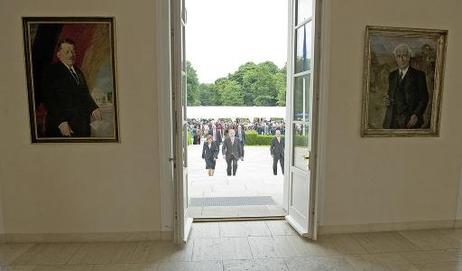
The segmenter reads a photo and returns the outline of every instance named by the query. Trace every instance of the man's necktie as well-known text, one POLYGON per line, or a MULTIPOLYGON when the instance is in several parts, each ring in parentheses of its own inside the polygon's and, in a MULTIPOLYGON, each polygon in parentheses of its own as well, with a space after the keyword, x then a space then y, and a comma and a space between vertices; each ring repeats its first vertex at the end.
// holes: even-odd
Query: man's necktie
POLYGON ((400 69, 399 71, 399 75, 398 84, 400 84, 402 82, 403 78, 403 73, 400 69))
POLYGON ((80 81, 78 76, 73 69, 69 69, 71 73, 71 74, 75 81, 78 86, 80 81))

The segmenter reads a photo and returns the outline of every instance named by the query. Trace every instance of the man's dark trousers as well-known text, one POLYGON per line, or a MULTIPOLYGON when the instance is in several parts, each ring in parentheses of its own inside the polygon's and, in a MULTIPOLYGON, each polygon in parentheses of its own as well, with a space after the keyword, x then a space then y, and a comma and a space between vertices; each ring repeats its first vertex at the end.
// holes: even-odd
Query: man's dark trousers
POLYGON ((283 175, 284 173, 284 156, 282 154, 278 154, 273 156, 273 174, 276 175, 277 175, 277 164, 279 160, 281 166, 282 172, 283 175))
POLYGON ((234 176, 236 175, 237 167, 238 160, 232 155, 228 157, 226 157, 227 167, 227 175, 229 176, 233 175, 234 176))

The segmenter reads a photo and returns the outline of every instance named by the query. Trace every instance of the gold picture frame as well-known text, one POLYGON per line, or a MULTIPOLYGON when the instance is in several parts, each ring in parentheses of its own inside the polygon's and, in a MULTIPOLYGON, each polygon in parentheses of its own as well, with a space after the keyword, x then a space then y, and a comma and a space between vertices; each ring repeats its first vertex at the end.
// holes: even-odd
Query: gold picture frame
POLYGON ((374 26, 366 26, 364 59, 361 137, 394 137, 425 136, 439 136, 443 80, 448 31, 442 30, 396 27, 374 26))
POLYGON ((116 76, 114 25, 114 17, 23 17, 23 29, 27 84, 29 103, 31 138, 32 143, 86 143, 119 142, 118 103, 116 76))

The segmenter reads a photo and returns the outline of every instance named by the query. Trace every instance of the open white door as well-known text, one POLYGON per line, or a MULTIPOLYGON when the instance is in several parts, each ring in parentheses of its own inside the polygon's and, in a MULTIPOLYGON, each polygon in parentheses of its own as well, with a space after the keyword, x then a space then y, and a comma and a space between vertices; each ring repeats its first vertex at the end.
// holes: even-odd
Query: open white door
POLYGON ((315 176, 316 150, 316 124, 317 100, 315 96, 317 85, 317 50, 316 32, 315 16, 317 8, 315 0, 289 0, 289 52, 287 70, 287 94, 286 149, 286 172, 285 176, 287 212, 286 220, 302 236, 316 239, 315 193, 316 189, 315 176))
POLYGON ((173 117, 174 123, 173 127, 174 143, 174 181, 176 200, 174 231, 174 238, 176 243, 187 242, 193 219, 187 216, 188 203, 188 167, 187 150, 188 146, 187 137, 188 131, 186 111, 187 107, 187 101, 186 88, 187 84, 185 40, 186 12, 184 0, 171 0, 171 12, 172 56, 172 83, 173 117))

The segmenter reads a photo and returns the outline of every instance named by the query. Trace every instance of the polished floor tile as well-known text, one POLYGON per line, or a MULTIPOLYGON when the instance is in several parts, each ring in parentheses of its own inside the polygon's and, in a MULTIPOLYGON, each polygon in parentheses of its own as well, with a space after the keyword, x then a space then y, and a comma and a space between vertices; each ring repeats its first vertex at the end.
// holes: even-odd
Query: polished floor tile
POLYGON ((161 247, 174 245, 169 242, 139 242, 135 248, 129 260, 130 263, 151 263, 160 261, 163 256, 164 251, 161 247))
POLYGON ((0 266, 3 265, 9 264, 18 257, 24 253, 28 250, 33 247, 33 244, 0 244, 0 266))
POLYGON ((190 234, 190 238, 191 240, 195 239, 204 238, 219 238, 220 236, 220 230, 219 223, 194 223, 190 234))
POLYGON ((264 258, 275 258, 280 257, 273 238, 271 237, 249 237, 249 246, 250 244, 252 254, 255 259, 264 258))
POLYGON ((262 236, 271 236, 271 233, 265 221, 255 221, 251 222, 224 222, 219 224, 220 228, 221 237, 239 237, 262 236))
POLYGON ((204 239, 198 239, 193 241, 194 243, 193 247, 192 260, 195 261, 205 261, 218 260, 222 260, 221 242, 221 238, 208 238, 204 239))
POLYGON ((366 249, 361 246, 358 241, 348 234, 336 234, 332 235, 323 235, 319 236, 317 242, 311 242, 317 244, 318 250, 322 248, 322 252, 326 255, 352 255, 365 254, 367 253, 366 249))
POLYGON ((68 263, 71 258, 76 252, 82 244, 69 244, 65 243, 63 244, 45 243, 35 245, 29 249, 23 254, 21 255, 12 262, 12 265, 57 265, 64 264, 68 263))
POLYGON ((158 265, 156 264, 117 264, 111 265, 113 264, 109 265, 99 265, 93 266, 93 267, 92 271, 157 271, 158 269, 158 265))
POLYGON ((462 262, 462 255, 456 250, 435 250, 431 251, 417 251, 402 253, 401 254, 403 257, 413 264, 417 266, 423 266, 431 264, 436 264, 452 262, 462 262))
POLYGON ((302 239, 297 236, 273 236, 273 242, 274 246, 279 257, 293 257, 308 256, 307 248, 306 245, 307 245, 306 241, 302 239))
POLYGON ((201 261, 199 262, 183 262, 165 263, 159 264, 157 268, 158 268, 157 271, 222 271, 223 269, 222 262, 220 261, 201 261))
POLYGON ((444 263, 440 263, 428 264, 423 266, 418 269, 421 271, 461 271, 462 269, 462 262, 446 262, 444 263))
POLYGON ((223 260, 242 259, 253 259, 248 239, 239 237, 237 238, 222 238, 220 241, 222 257, 223 260))
POLYGON ((364 255, 352 256, 346 257, 346 260, 353 266, 353 270, 372 270, 395 271, 418 271, 419 269, 399 254, 395 254, 381 253, 383 254, 364 255))
POLYGON ((396 252, 404 251, 408 251, 420 249, 416 245, 411 242, 398 233, 396 232, 373 232, 375 233, 354 234, 352 235, 354 239, 356 239, 362 247, 366 249, 370 253, 396 252))
POLYGON ((289 271, 305 271, 309 270, 324 271, 338 270, 339 271, 355 271, 354 267, 345 259, 341 257, 326 257, 314 256, 305 257, 287 258, 285 260, 289 271))
POLYGON ((462 247, 462 242, 445 235, 443 232, 436 230, 420 230, 416 231, 403 231, 398 233, 403 236, 414 244, 420 249, 425 250, 430 250, 445 249, 458 248, 462 247))
POLYGON ((284 220, 272 220, 264 222, 267 224, 267 225, 270 231, 273 236, 277 236, 284 235, 282 236, 289 235, 296 236, 297 234, 293 228, 284 220))
POLYGON ((252 260, 225 260, 223 263, 224 271, 282 271, 288 271, 287 266, 282 258, 277 258, 273 259, 260 259, 252 260))
POLYGON ((130 263, 130 258, 133 254, 138 244, 137 242, 126 242, 118 244, 114 244, 113 242, 106 242, 102 243, 87 243, 81 244, 75 253, 71 258, 68 263, 71 264, 85 264, 89 265, 102 264, 117 264, 130 263))
POLYGON ((37 266, 33 271, 91 271, 93 270, 93 266, 89 265, 57 265, 59 266, 51 265, 39 265, 41 266, 37 266))
POLYGON ((247 270, 264 271, 332 270, 347 271, 351 270, 378 271, 415 271, 432 270, 437 271, 462 270, 462 248, 458 246, 462 239, 462 230, 442 230, 412 231, 351 234, 321 235, 315 242, 297 236, 284 221, 257 221, 255 222, 235 222, 201 223, 193 224, 193 230, 189 242, 184 245, 176 245, 169 241, 116 242, 67 243, 9 244, 0 244, 0 271, 158 271, 228 271, 247 270))
POLYGON ((35 266, 0 266, 0 270, 3 271, 32 271, 37 267, 35 266))
POLYGON ((185 245, 176 245, 167 241, 163 241, 165 242, 160 242, 156 245, 153 253, 159 256, 158 261, 163 262, 192 261, 193 248, 194 242, 189 242, 185 245))

